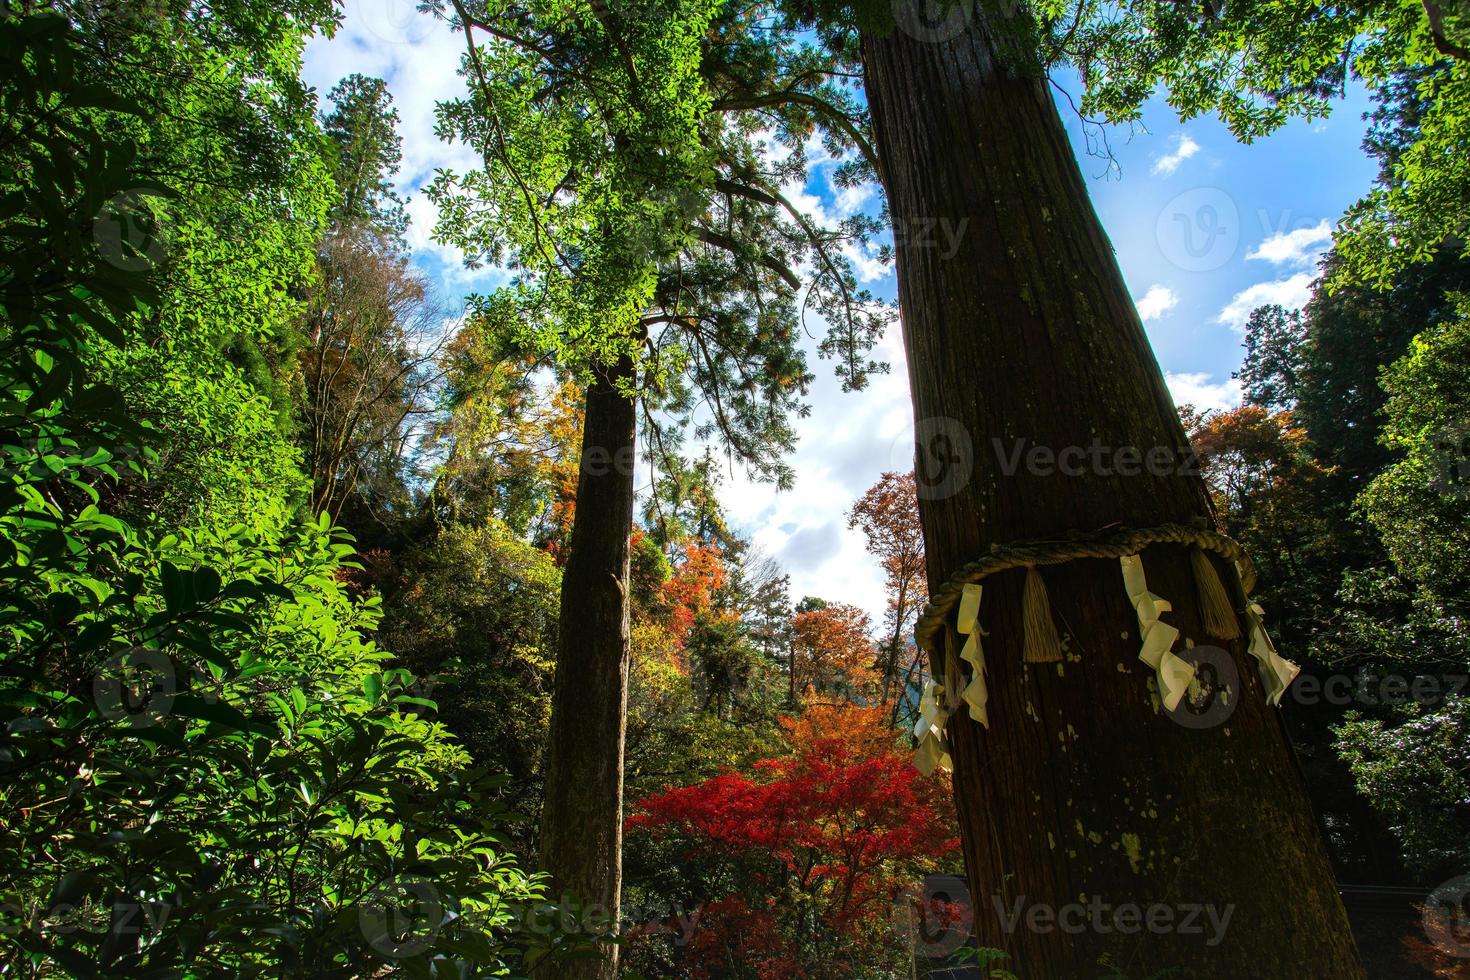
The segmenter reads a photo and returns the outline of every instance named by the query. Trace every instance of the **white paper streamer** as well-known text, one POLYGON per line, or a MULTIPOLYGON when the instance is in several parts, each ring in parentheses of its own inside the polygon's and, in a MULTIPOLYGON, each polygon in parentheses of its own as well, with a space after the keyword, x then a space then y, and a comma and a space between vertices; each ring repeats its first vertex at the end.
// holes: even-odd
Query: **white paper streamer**
POLYGON ((1174 711, 1187 691, 1195 673, 1195 667, 1170 652, 1180 633, 1175 627, 1160 620, 1160 615, 1172 609, 1171 604, 1148 590, 1142 563, 1138 555, 1120 557, 1125 588, 1137 614, 1142 639, 1139 659, 1155 671, 1162 701, 1167 710, 1174 711))
POLYGON ((952 762, 940 739, 933 736, 924 738, 915 753, 914 763, 917 769, 926 777, 931 775, 936 768, 946 771, 952 771, 952 762))
POLYGON ((1279 656, 1263 625, 1264 611, 1258 603, 1250 602, 1247 609, 1247 617, 1250 634, 1249 653, 1259 661, 1263 680, 1267 693, 1267 704, 1278 705, 1282 696, 1300 670, 1298 665, 1279 656))
POLYGON ((944 686, 931 679, 926 684, 920 702, 920 716, 914 727, 914 735, 920 741, 914 757, 914 764, 924 776, 931 775, 936 767, 949 771, 953 768, 948 752, 943 729, 946 713, 942 702, 944 691, 944 686))
POLYGON ((964 585, 957 613, 957 632, 966 638, 960 657, 972 667, 972 679, 961 694, 962 699, 969 705, 970 718, 988 728, 988 715, 987 708, 988 694, 986 686, 984 658, 980 640, 981 632, 978 626, 978 617, 982 588, 977 584, 964 585))

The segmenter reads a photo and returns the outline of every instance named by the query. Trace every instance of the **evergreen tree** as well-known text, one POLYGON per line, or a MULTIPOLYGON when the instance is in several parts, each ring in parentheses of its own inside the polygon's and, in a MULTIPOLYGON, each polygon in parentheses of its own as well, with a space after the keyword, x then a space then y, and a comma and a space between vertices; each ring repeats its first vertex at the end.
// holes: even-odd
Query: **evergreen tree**
MULTIPOLYGON (((440 206, 440 235, 466 249, 473 261, 510 259, 520 272, 514 287, 477 304, 478 321, 515 338, 530 355, 551 354, 588 380, 576 513, 563 581, 561 638, 552 713, 542 857, 561 890, 617 918, 619 886, 622 764, 628 647, 628 594, 635 433, 640 415, 658 457, 668 458, 686 430, 715 439, 756 473, 786 486, 792 475, 783 460, 810 378, 799 343, 803 311, 809 306, 830 325, 820 351, 834 358, 845 387, 859 387, 875 367, 865 355, 889 317, 858 285, 843 247, 864 240, 873 225, 859 216, 836 228, 819 227, 780 190, 785 182, 806 176, 802 147, 820 113, 846 121, 828 140, 831 150, 859 150, 842 179, 862 171, 868 161, 854 92, 828 78, 835 56, 799 38, 794 22, 757 8, 730 10, 699 0, 588 7, 453 3, 453 24, 466 33, 469 98, 440 107, 442 132, 473 145, 485 161, 480 172, 441 175, 431 192, 440 206), (782 162, 761 153, 763 130, 795 152, 782 162), (813 270, 805 284, 794 270, 804 264, 813 270)), ((616 949, 604 961, 587 965, 587 975, 612 976, 616 949)))
POLYGON ((401 139, 397 131, 399 118, 384 80, 354 73, 342 79, 327 96, 334 109, 323 118, 323 128, 333 150, 333 172, 338 198, 331 212, 335 228, 369 228, 401 244, 408 221, 403 202, 394 190, 392 180, 401 166, 401 139))

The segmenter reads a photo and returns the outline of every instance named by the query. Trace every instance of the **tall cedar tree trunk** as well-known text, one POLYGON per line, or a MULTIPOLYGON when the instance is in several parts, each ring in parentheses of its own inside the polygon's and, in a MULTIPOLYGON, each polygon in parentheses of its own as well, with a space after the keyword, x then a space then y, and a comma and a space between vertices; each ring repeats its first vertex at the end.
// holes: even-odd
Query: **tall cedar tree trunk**
MULTIPOLYGON (((631 362, 625 359, 612 369, 600 370, 587 394, 580 470, 569 556, 563 572, 558 653, 553 694, 541 843, 542 866, 553 876, 554 895, 617 922, 621 879, 623 768, 629 652, 628 588, 634 487, 635 402, 616 391, 615 381, 632 379, 631 362)), ((617 947, 607 946, 602 960, 575 960, 553 967, 557 980, 611 980, 617 972, 617 947)))
MULTIPOLYGON (((1256 666, 1239 641, 1229 646, 1244 687, 1228 723, 1196 731, 1174 723, 1154 705, 1139 654, 1139 629, 1115 559, 1079 561, 1044 571, 1070 655, 1064 664, 1022 665, 1022 571, 987 579, 980 613, 989 683, 989 730, 959 711, 946 726, 955 766, 954 788, 979 944, 1004 949, 1019 976, 1044 980, 1100 976, 1105 955, 1131 978, 1180 967, 1188 977, 1355 977, 1363 974, 1317 824, 1276 709, 1267 706, 1256 666), (1114 930, 1111 913, 1074 935, 1041 918, 1004 925, 1020 900, 1024 912, 1034 905, 1157 903, 1177 909, 1193 904, 1235 907, 1222 942, 1206 945, 1214 930, 1202 914, 1203 935, 1114 930)), ((1069 446, 1163 447, 1188 460, 1187 440, 1087 192, 1044 77, 998 65, 997 28, 982 6, 958 38, 930 44, 901 33, 863 38, 866 85, 897 241, 897 273, 915 418, 952 419, 973 439, 974 469, 958 492, 924 493, 926 458, 919 458, 921 513, 931 590, 995 542, 1055 537, 1071 530, 1197 521, 1209 512, 1201 481, 1187 464, 1164 475, 1044 475, 1001 467, 1017 439, 1056 450, 1069 446), (920 237, 925 220, 967 221, 959 250, 950 256, 944 236, 920 237)), ((1201 645, 1213 643, 1202 631, 1187 553, 1157 545, 1143 553, 1150 589, 1175 604, 1166 619, 1201 645)))

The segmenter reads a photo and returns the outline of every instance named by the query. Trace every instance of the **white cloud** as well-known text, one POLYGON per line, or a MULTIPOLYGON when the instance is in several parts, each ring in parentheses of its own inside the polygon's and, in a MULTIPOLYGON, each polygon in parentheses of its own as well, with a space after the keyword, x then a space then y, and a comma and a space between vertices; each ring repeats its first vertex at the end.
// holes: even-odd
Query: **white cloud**
POLYGON ((1324 218, 1317 225, 1285 232, 1278 232, 1267 238, 1246 256, 1248 260, 1262 260, 1277 265, 1301 265, 1314 262, 1331 240, 1333 230, 1331 222, 1324 218))
MULTIPOLYGON (((845 514, 853 502, 887 470, 906 471, 912 467, 912 413, 899 327, 895 322, 880 342, 874 354, 891 365, 891 374, 873 376, 867 389, 859 393, 841 393, 828 361, 814 362, 813 414, 795 422, 800 441, 788 461, 797 473, 794 488, 785 492, 747 479, 741 471, 728 476, 719 496, 733 523, 744 531, 761 550, 777 559, 790 576, 793 602, 806 594, 855 604, 868 611, 876 625, 886 609, 881 567, 866 551, 861 533, 846 526, 845 514)), ((813 321, 810 332, 820 336, 826 325, 813 321)))
POLYGON ((1134 300, 1141 319, 1145 322, 1161 318, 1175 308, 1179 302, 1179 297, 1170 289, 1160 284, 1153 284, 1142 297, 1134 300))
POLYGON ((1217 316, 1217 322, 1225 324, 1238 331, 1243 331, 1251 313, 1255 308, 1265 305, 1279 305, 1288 309, 1299 309, 1312 297, 1313 273, 1302 272, 1281 280, 1257 283, 1237 293, 1217 316))
POLYGON ((1233 378, 1220 382, 1211 382, 1212 375, 1205 372, 1188 372, 1184 373, 1166 373, 1165 380, 1176 405, 1189 404, 1200 410, 1221 410, 1231 408, 1239 403, 1241 395, 1239 382, 1233 378))
POLYGON ((1196 155, 1202 147, 1186 134, 1181 133, 1175 136, 1175 147, 1173 151, 1156 159, 1151 170, 1152 174, 1156 176, 1161 175, 1165 176, 1172 175, 1184 161, 1196 155))
POLYGON ((452 32, 446 22, 415 12, 409 0, 353 0, 345 5, 343 23, 331 40, 319 35, 308 44, 304 58, 304 78, 316 87, 324 106, 330 89, 341 78, 353 72, 384 78, 399 114, 398 132, 402 139, 402 165, 395 182, 400 193, 416 193, 439 166, 463 169, 476 164, 474 152, 464 144, 446 145, 434 134, 436 102, 463 96, 468 89, 457 71, 464 48, 464 35, 452 32))
POLYGON ((875 183, 867 181, 851 186, 837 187, 828 178, 834 194, 834 205, 839 214, 851 214, 868 209, 870 205, 878 205, 879 189, 875 183))
POLYGON ((437 207, 422 193, 410 199, 406 209, 410 220, 409 227, 405 237, 410 248, 417 256, 431 256, 440 260, 449 268, 462 268, 464 253, 458 247, 437 242, 431 237, 437 218, 437 207))
POLYGON ((864 285, 882 280, 890 274, 891 266, 879 259, 877 253, 871 249, 850 244, 843 247, 842 254, 852 263, 854 273, 859 283, 864 285))

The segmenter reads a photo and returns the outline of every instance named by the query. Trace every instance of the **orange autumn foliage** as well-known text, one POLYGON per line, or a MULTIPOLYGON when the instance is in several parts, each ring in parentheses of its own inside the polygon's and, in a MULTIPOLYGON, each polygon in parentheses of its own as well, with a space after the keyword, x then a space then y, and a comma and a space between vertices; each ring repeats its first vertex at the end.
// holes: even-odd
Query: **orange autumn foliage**
POLYGON ((905 637, 928 598, 923 534, 918 509, 917 487, 913 473, 886 472, 854 504, 848 516, 848 527, 860 530, 866 539, 868 552, 879 560, 884 572, 887 597, 880 668, 882 684, 881 700, 886 703, 892 695, 903 690, 915 661, 905 637))
POLYGON ((694 540, 684 546, 682 559, 674 568, 673 574, 663 586, 663 597, 668 607, 670 628, 681 646, 695 621, 701 614, 730 615, 714 609, 716 595, 726 584, 727 576, 720 550, 714 545, 694 540))
POLYGON ((1290 411, 1273 412, 1256 405, 1243 405, 1230 410, 1198 414, 1181 412, 1206 483, 1216 498, 1218 515, 1242 513, 1249 507, 1270 507, 1280 498, 1300 494, 1327 473, 1312 458, 1305 430, 1296 424, 1290 411))
POLYGON ((799 613, 793 618, 791 650, 794 693, 804 696, 815 694, 826 696, 839 695, 851 700, 868 691, 876 683, 875 652, 869 634, 869 618, 866 612, 850 604, 834 603, 824 607, 799 613))
POLYGON ((795 753, 802 754, 820 742, 839 741, 856 757, 867 758, 895 750, 897 744, 896 735, 888 720, 888 711, 880 706, 845 704, 815 704, 799 716, 781 716, 778 723, 795 753))

